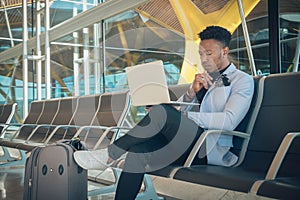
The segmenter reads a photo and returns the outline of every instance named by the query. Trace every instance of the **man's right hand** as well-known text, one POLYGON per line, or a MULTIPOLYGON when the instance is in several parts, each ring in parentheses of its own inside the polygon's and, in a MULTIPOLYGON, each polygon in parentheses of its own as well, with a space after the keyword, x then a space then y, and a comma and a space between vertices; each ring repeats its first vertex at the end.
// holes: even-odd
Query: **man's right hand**
POLYGON ((212 82, 213 78, 206 72, 202 73, 200 73, 195 75, 195 78, 192 84, 192 88, 196 94, 198 92, 204 87, 206 89, 208 89, 212 84, 212 82))

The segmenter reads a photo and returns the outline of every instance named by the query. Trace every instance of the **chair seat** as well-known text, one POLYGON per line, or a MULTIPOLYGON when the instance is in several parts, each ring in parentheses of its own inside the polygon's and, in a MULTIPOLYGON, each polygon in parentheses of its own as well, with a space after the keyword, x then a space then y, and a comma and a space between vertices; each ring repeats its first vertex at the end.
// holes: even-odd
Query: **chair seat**
POLYGON ((265 196, 278 199, 298 199, 300 196, 300 177, 281 177, 273 180, 267 180, 263 182, 259 189, 257 193, 259 195, 265 196))
POLYGON ((16 148, 17 145, 25 142, 25 140, 19 139, 13 139, 1 138, 0 141, 0 145, 3 146, 7 147, 16 148))
POLYGON ((174 176, 174 179, 181 180, 194 183, 199 184, 233 190, 243 192, 249 192, 253 183, 257 180, 265 179, 265 172, 258 172, 247 170, 242 168, 224 167, 220 166, 204 165, 194 165, 196 166, 187 167, 179 169, 174 176))
POLYGON ((180 167, 180 165, 178 165, 172 164, 174 165, 169 165, 161 169, 151 172, 147 173, 149 174, 157 176, 168 177, 170 176, 170 174, 174 168, 175 169, 176 167, 180 167))
POLYGON ((45 146, 45 145, 44 143, 40 143, 30 142, 28 143, 21 143, 16 145, 16 148, 20 150, 29 151, 33 150, 35 147, 40 146, 45 146))

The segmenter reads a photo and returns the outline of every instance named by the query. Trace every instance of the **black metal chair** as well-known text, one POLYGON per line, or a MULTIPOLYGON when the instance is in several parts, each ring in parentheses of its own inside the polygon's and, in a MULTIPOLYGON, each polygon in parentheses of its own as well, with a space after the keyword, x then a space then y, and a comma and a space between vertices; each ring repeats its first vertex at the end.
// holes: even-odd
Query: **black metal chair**
MULTIPOLYGON (((273 185, 275 190, 274 181, 277 181, 277 186, 283 179, 290 180, 289 184, 297 187, 296 191, 299 192, 299 180, 300 172, 298 169, 300 162, 300 147, 299 138, 295 138, 293 143, 289 150, 281 161, 282 162, 274 161, 274 157, 284 137, 289 133, 300 131, 300 124, 298 123, 300 116, 300 96, 299 92, 300 82, 300 73, 288 73, 282 74, 270 75, 262 80, 264 83, 262 100, 257 117, 255 121, 248 145, 246 149, 245 156, 241 163, 235 167, 227 167, 207 165, 191 165, 191 163, 181 168, 175 172, 173 178, 179 180, 215 187, 243 192, 251 192, 255 193, 259 186, 254 187, 256 182, 265 180, 268 171, 272 171, 271 165, 272 161, 278 164, 273 164, 279 169, 272 181, 265 182, 265 185, 273 185)), ((266 191, 273 191, 266 189, 264 194, 262 188, 260 188, 260 195, 268 196, 266 191)), ((275 198, 284 198, 284 196, 278 196, 275 198)), ((232 134, 229 132, 224 132, 224 134, 232 134)), ((282 190, 287 187, 282 185, 282 190)), ((284 195, 279 192, 278 194, 284 195)))

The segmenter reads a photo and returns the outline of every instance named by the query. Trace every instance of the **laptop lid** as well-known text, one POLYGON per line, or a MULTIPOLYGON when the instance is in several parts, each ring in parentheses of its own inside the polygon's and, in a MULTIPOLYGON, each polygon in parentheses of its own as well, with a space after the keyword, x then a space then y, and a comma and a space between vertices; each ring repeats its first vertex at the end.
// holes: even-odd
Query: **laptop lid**
POLYGON ((163 62, 160 60, 152 62, 140 64, 135 66, 128 67, 124 70, 126 70, 126 75, 130 93, 132 101, 132 105, 136 106, 140 106, 153 105, 170 102, 170 98, 166 79, 165 75, 163 62))

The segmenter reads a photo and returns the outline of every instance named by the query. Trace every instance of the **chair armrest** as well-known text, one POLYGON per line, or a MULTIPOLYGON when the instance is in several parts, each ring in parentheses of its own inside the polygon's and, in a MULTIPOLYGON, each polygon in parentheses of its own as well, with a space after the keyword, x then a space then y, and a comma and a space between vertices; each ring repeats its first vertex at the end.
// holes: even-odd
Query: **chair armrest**
POLYGON ((216 130, 215 130, 207 130, 203 132, 195 144, 190 153, 185 163, 184 162, 184 167, 190 167, 200 148, 203 144, 208 135, 213 134, 219 134, 235 136, 246 139, 248 139, 250 138, 249 134, 237 131, 216 130))
POLYGON ((267 180, 271 180, 275 179, 283 161, 294 139, 300 136, 300 132, 290 132, 292 133, 288 133, 283 139, 276 153, 268 170, 266 175, 265 179, 261 180, 257 180, 252 186, 250 190, 250 192, 256 194, 262 184, 267 180))
MULTIPOLYGON (((20 124, 20 126, 12 136, 11 139, 17 138, 19 134, 22 129, 22 128, 27 127, 34 127, 38 125, 36 124, 20 124)), ((14 124, 13 126, 18 126, 18 124, 14 124)))
POLYGON ((4 135, 6 131, 7 130, 8 130, 11 125, 10 123, 0 123, 0 127, 4 128, 2 129, 0 137, 4 137, 4 135))
POLYGON ((59 129, 64 128, 66 129, 71 128, 79 128, 82 126, 74 125, 58 125, 60 126, 56 126, 55 128, 50 134, 47 138, 45 142, 44 143, 44 144, 48 144, 51 139, 59 129))
POLYGON ((107 126, 84 126, 80 127, 78 131, 75 133, 74 137, 78 137, 81 133, 83 130, 98 129, 104 130, 108 128, 107 126))
POLYGON ((25 125, 37 125, 35 124, 31 124, 17 123, 1 123, 0 125, 6 125, 19 127, 25 125))
POLYGON ((18 126, 16 127, 22 126, 27 124, 17 123, 9 123, 9 126, 18 126))
MULTIPOLYGON (((74 137, 78 137, 83 130, 98 129, 104 130, 104 131, 98 140, 93 148, 94 149, 95 149, 100 145, 103 140, 107 135, 110 131, 117 130, 127 130, 127 131, 133 128, 129 127, 125 127, 115 126, 110 127, 104 126, 82 126, 76 133, 74 136, 74 137)), ((113 142, 113 139, 112 140, 113 142)))
POLYGON ((0 126, 6 126, 10 125, 10 123, 0 123, 0 126))
POLYGON ((37 125, 31 133, 26 140, 27 141, 29 141, 32 137, 38 130, 40 128, 47 128, 49 131, 49 128, 58 126, 56 125, 44 124, 41 124, 37 125))
POLYGON ((279 147, 271 164, 268 171, 265 179, 270 180, 276 178, 277 174, 286 155, 294 139, 300 136, 300 132, 290 132, 292 133, 288 133, 283 139, 279 147))
MULTIPOLYGON (((110 127, 105 130, 102 134, 101 136, 93 148, 95 151, 97 148, 101 143, 108 133, 113 130, 129 130, 133 128, 128 127, 124 127, 112 126, 114 127, 110 127)), ((114 138, 112 138, 111 143, 114 141, 114 138)))

